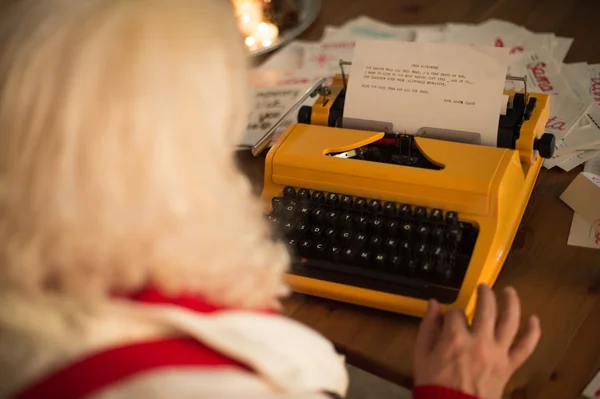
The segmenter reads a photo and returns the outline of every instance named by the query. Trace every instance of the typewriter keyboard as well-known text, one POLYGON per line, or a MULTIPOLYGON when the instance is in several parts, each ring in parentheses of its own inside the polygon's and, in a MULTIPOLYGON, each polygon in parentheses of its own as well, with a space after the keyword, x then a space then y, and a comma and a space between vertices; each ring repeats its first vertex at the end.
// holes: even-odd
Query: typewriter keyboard
POLYGON ((460 220, 456 212, 353 196, 330 192, 316 191, 288 186, 284 188, 283 196, 272 198, 272 212, 268 216, 278 237, 287 243, 293 258, 292 274, 385 292, 425 299, 434 298, 443 303, 451 303, 456 299, 479 232, 475 226, 460 220))

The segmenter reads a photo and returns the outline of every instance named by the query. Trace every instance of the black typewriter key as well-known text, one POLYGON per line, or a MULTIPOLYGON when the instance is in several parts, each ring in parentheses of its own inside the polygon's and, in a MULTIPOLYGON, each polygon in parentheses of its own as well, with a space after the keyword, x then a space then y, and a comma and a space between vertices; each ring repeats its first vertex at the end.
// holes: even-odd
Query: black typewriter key
POLYGON ((308 220, 308 218, 310 215, 311 208, 310 205, 306 204, 300 204, 297 211, 297 217, 302 219, 304 220, 308 220))
POLYGON ((424 259, 419 265, 419 273, 425 277, 429 277, 434 269, 434 263, 430 260, 428 259, 424 259))
POLYGON ((296 253, 301 257, 307 257, 312 255, 313 243, 311 240, 305 239, 307 240, 300 240, 297 247, 296 253))
POLYGON ((306 254, 311 250, 312 246, 312 241, 309 239, 304 239, 300 241, 299 246, 298 246, 301 253, 301 254, 305 255, 306 254))
POLYGON ((312 221, 316 223, 320 223, 324 221, 325 217, 326 211, 323 207, 318 207, 314 209, 313 210, 311 214, 312 221))
POLYGON ((417 228, 416 235, 417 239, 423 242, 424 241, 426 241, 429 235, 430 231, 431 230, 429 226, 425 225, 422 225, 417 228))
POLYGON ((387 238, 384 242, 383 247, 385 252, 390 253, 395 253, 399 242, 396 238, 387 238))
POLYGON ((368 244, 370 249, 374 251, 380 251, 382 247, 383 243, 383 238, 380 236, 374 235, 369 238, 369 242, 368 244))
POLYGON ((322 242, 318 242, 314 247, 315 248, 315 252, 318 257, 322 258, 325 253, 327 248, 326 244, 322 242))
POLYGON ((296 197, 298 201, 306 201, 310 200, 310 191, 307 189, 302 188, 297 191, 296 197))
POLYGON ((408 276, 413 276, 415 275, 417 271, 418 263, 416 259, 409 259, 406 265, 405 271, 408 276))
POLYGON ((323 235, 324 232, 322 231, 324 230, 321 226, 317 225, 312 225, 314 226, 310 227, 310 234, 311 238, 316 239, 320 239, 323 235))
POLYGON ((286 186, 283 192, 284 198, 288 199, 291 198, 295 198, 296 196, 296 192, 295 188, 290 186, 286 186))
POLYGON ((353 197, 349 195, 343 195, 342 197, 341 195, 340 204, 343 206, 348 207, 352 207, 353 203, 353 197))
POLYGON ((400 223, 396 220, 392 219, 389 219, 384 222, 384 232, 389 235, 396 235, 398 228, 400 223))
POLYGON ((352 241, 352 232, 348 230, 342 230, 339 235, 339 240, 341 244, 341 245, 348 246, 346 245, 351 245, 352 241))
POLYGON ((313 191, 312 196, 312 201, 318 203, 320 203, 324 202, 325 196, 325 194, 321 191, 313 191))
POLYGON ((296 252, 297 247, 298 243, 296 238, 290 238, 287 242, 288 251, 293 253, 296 252))
POLYGON ((341 215, 340 220, 340 225, 342 228, 346 228, 348 229, 352 228, 352 222, 354 218, 355 217, 351 214, 352 213, 346 212, 341 215))
POLYGON ((272 200, 272 208, 273 212, 278 212, 282 211, 285 205, 282 197, 273 197, 272 200))
POLYGON ((331 226, 335 226, 337 224, 339 216, 339 213, 336 211, 330 211, 326 213, 325 218, 326 223, 331 226))
POLYGON ((283 226, 283 233, 287 236, 293 233, 295 229, 294 223, 291 221, 287 221, 283 226))
POLYGON ((329 258, 335 261, 339 260, 340 256, 341 250, 340 246, 334 245, 333 245, 329 247, 327 251, 328 255, 329 258))
POLYGON ((450 225, 454 225, 458 220, 458 217, 457 212, 450 211, 452 212, 446 212, 446 219, 445 217, 446 222, 450 225))
POLYGON ((399 227, 400 234, 403 239, 410 239, 412 236, 414 230, 414 226, 412 222, 404 222, 400 224, 400 229, 399 227))
POLYGON ((434 210, 433 208, 430 214, 430 220, 436 222, 441 221, 443 218, 443 214, 442 210, 435 208, 434 210))
POLYGON ((310 228, 308 223, 304 222, 305 221, 298 220, 295 224, 295 228, 296 232, 302 236, 303 236, 308 233, 310 228))
POLYGON ((445 232, 444 228, 440 227, 435 227, 431 232, 430 236, 432 241, 436 244, 441 244, 444 242, 445 236, 445 232))
POLYGON ((359 232, 354 235, 353 241, 354 245, 358 248, 361 248, 365 246, 365 245, 368 241, 367 235, 363 233, 359 232))
POLYGON ((412 206, 407 204, 402 204, 399 209, 399 216, 402 218, 408 218, 412 217, 412 206))
POLYGON ((326 242, 331 243, 333 243, 335 240, 337 231, 333 228, 329 227, 331 228, 326 228, 325 231, 324 235, 326 242))
POLYGON ((443 258, 447 257, 446 256, 446 254, 442 246, 437 246, 433 248, 432 255, 433 259, 437 262, 443 258))
POLYGON ((436 266, 436 272, 438 276, 442 282, 448 282, 452 277, 453 272, 451 267, 448 263, 444 262, 445 263, 438 263, 436 266))
POLYGON ((383 204, 383 211, 385 215, 390 216, 394 216, 396 212, 396 206, 394 202, 393 202, 388 201, 383 204))
POLYGON ((296 205, 294 204, 287 204, 284 208, 282 213, 283 217, 285 220, 289 220, 293 218, 295 216, 296 210, 296 205))
POLYGON ((416 207, 414 213, 414 217, 421 220, 427 218, 427 209, 424 207, 418 206, 420 207, 416 207))
POLYGON ((338 205, 339 201, 339 197, 338 194, 334 193, 328 193, 326 197, 326 203, 333 206, 338 205))
POLYGON ((352 248, 345 248, 345 249, 341 251, 341 257, 345 263, 353 263, 356 259, 356 250, 352 248))
POLYGON ((380 201, 376 200, 370 200, 368 204, 368 209, 373 212, 379 212, 381 209, 381 205, 380 201))
POLYGON ((462 230, 459 226, 454 226, 448 229, 448 240, 452 243, 459 244, 462 240, 462 230))
POLYGON ((409 241, 408 241, 405 240, 400 243, 399 249, 402 256, 407 258, 411 256, 411 254, 413 247, 409 241))
POLYGON ((373 256, 373 263, 377 269, 384 269, 385 265, 386 265, 387 258, 386 254, 382 253, 375 253, 373 256))
POLYGON ((368 220, 366 216, 362 215, 357 215, 354 219, 354 225, 353 225, 356 230, 362 230, 366 229, 368 222, 368 220))
POLYGON ((389 270, 393 272, 397 272, 401 269, 402 263, 402 258, 398 255, 393 255, 388 258, 388 266, 389 270))
POLYGON ((383 225, 383 219, 382 219, 378 217, 373 217, 369 219, 368 224, 369 230, 374 233, 377 234, 381 232, 383 225))
POLYGON ((277 226, 279 225, 280 221, 280 220, 279 216, 275 215, 269 215, 268 219, 271 223, 272 225, 277 226))
POLYGON ((372 256, 370 252, 366 250, 363 250, 358 253, 358 259, 361 265, 366 266, 370 266, 371 256, 372 256))
POLYGON ((354 208, 357 210, 363 210, 367 208, 367 201, 365 198, 359 197, 354 201, 354 208))
POLYGON ((427 245, 423 244, 419 244, 417 248, 417 253, 416 251, 417 257, 418 255, 420 259, 425 259, 427 256, 428 258, 428 251, 429 249, 427 245))
POLYGON ((436 264, 436 272, 438 276, 441 280, 445 282, 449 280, 452 276, 452 268, 448 258, 447 254, 440 245, 434 249, 433 254, 433 259, 436 264))

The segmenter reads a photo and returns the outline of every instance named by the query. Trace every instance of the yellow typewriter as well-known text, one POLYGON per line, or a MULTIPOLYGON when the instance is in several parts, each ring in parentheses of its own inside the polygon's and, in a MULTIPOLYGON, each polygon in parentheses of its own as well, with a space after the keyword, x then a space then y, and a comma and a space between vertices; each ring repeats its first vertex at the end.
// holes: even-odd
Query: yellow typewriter
MULTIPOLYGON (((290 125, 272 146, 266 157, 262 198, 269 219, 288 245, 293 258, 293 265, 286 278, 295 292, 421 317, 424 313, 428 299, 435 298, 445 308, 460 307, 470 316, 473 310, 476 288, 479 283, 494 284, 508 254, 544 158, 552 157, 555 137, 543 133, 549 114, 548 95, 510 91, 504 92, 511 98, 506 114, 499 117, 498 148, 440 139, 435 135, 421 136, 399 135, 388 132, 342 127, 343 107, 347 76, 341 72, 329 86, 323 86, 323 80, 306 93, 318 93, 319 97, 312 107, 301 107, 298 114, 299 123, 290 125)), ((266 147, 264 140, 252 149, 256 156, 266 147)))

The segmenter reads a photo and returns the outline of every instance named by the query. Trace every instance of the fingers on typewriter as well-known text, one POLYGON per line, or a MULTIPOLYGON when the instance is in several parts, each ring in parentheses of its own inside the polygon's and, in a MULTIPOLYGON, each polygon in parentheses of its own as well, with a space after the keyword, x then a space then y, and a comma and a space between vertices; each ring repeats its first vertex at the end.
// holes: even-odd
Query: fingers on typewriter
POLYGON ((457 293, 468 265, 478 233, 476 227, 459 219, 457 212, 413 204, 407 204, 373 198, 355 197, 347 193, 326 192, 300 187, 287 186, 282 191, 281 196, 272 198, 272 212, 268 216, 274 228, 288 245, 298 267, 309 271, 326 270, 331 280, 355 277, 353 284, 367 286, 377 283, 380 291, 382 282, 392 287, 383 291, 397 292, 405 282, 417 281, 440 290, 453 290, 457 293))

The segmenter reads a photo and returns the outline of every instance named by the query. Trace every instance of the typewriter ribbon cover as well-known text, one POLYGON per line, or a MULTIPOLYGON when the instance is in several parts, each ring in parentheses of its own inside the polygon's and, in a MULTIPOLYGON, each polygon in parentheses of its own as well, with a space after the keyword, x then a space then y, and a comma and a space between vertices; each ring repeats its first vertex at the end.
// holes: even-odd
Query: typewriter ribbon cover
POLYGON ((501 111, 506 105, 506 98, 503 93, 506 77, 509 55, 508 49, 492 47, 418 43, 394 41, 366 40, 357 42, 352 63, 352 71, 347 90, 344 113, 344 126, 362 128, 371 123, 388 126, 395 133, 425 136, 429 130, 439 137, 442 131, 463 136, 449 139, 497 147, 498 124, 501 111))

